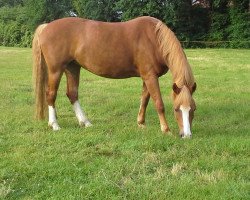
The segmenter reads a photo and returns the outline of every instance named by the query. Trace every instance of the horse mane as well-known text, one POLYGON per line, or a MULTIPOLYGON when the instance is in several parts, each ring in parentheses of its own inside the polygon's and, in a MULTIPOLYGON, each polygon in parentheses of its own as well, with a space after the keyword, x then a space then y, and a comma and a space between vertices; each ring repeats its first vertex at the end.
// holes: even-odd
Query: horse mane
POLYGON ((163 57, 172 74, 173 82, 175 82, 179 88, 181 88, 185 85, 188 86, 192 86, 194 83, 194 79, 192 71, 185 54, 183 50, 179 41, 175 35, 163 22, 159 21, 156 25, 155 30, 160 47, 162 51, 163 57))

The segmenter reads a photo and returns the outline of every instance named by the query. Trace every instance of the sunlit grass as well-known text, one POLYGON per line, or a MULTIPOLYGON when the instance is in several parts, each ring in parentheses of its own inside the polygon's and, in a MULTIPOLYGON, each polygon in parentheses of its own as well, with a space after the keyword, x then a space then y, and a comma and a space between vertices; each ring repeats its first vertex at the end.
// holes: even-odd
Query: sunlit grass
POLYGON ((160 78, 161 89, 166 107, 166 115, 173 133, 174 137, 163 136, 160 130, 158 118, 151 101, 146 116, 147 128, 142 130, 137 127, 136 118, 139 107, 141 88, 141 80, 137 78, 121 80, 112 80, 99 77, 82 70, 80 88, 80 101, 94 126, 87 129, 79 128, 71 106, 65 94, 66 85, 64 76, 61 83, 57 99, 58 121, 62 129, 58 132, 54 132, 49 129, 46 121, 38 122, 33 119, 33 104, 31 80, 31 49, 0 47, 0 185, 0 199, 135 199, 249 199, 249 164, 250 102, 250 71, 250 50, 210 49, 185 50, 193 69, 197 83, 197 91, 194 95, 197 105, 193 127, 193 140, 182 140, 177 136, 178 128, 173 116, 171 96, 171 74, 160 78))

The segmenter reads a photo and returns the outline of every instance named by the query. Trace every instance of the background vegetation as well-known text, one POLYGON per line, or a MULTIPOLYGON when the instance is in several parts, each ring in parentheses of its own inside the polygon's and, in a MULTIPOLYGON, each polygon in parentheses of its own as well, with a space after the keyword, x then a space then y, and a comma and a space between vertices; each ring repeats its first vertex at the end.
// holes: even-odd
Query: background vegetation
POLYGON ((39 24, 51 21, 60 18, 68 16, 76 16, 105 21, 124 21, 136 17, 144 15, 150 15, 162 20, 171 27, 186 47, 215 47, 213 46, 240 48, 250 48, 249 4, 249 0, 156 0, 67 0, 0 0, 0 45, 9 46, 30 46, 32 35, 35 29, 39 24))
POLYGON ((249 200, 250 166, 250 145, 250 87, 250 71, 250 50, 214 49, 208 49, 186 50, 187 57, 193 67, 198 87, 194 95, 197 105, 193 127, 193 140, 181 140, 178 135, 178 128, 173 113, 172 102, 170 97, 171 85, 171 74, 167 74, 160 79, 161 89, 166 108, 166 115, 174 137, 165 136, 161 133, 157 114, 151 100, 148 108, 146 118, 147 128, 143 130, 137 127, 136 118, 139 107, 142 81, 138 78, 119 80, 107 79, 93 75, 85 70, 81 70, 80 91, 80 101, 94 127, 80 129, 71 106, 65 94, 66 88, 65 76, 60 85, 57 100, 58 121, 62 129, 58 132, 54 132, 47 127, 47 121, 38 122, 33 119, 33 103, 31 82, 32 66, 31 52, 29 48, 14 48, 0 47, 0 92, 0 199, 133 199, 137 200, 162 199, 249 200))

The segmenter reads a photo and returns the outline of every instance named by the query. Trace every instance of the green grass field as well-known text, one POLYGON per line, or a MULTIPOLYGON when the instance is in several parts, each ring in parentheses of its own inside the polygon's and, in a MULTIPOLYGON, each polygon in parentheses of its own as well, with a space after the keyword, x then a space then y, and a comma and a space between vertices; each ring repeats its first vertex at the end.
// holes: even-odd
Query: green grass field
POLYGON ((99 77, 82 70, 80 88, 80 102, 94 126, 89 128, 79 128, 71 106, 65 94, 66 85, 64 76, 61 83, 57 99, 58 121, 62 129, 58 132, 51 131, 47 126, 47 121, 38 122, 33 119, 33 113, 31 49, 0 47, 0 199, 152 199, 213 199, 250 199, 250 136, 250 50, 210 49, 188 49, 186 52, 197 81, 197 90, 194 95, 197 105, 193 127, 193 138, 189 140, 181 140, 178 135, 178 128, 173 115, 172 102, 170 97, 171 87, 171 75, 167 74, 160 79, 161 89, 165 104, 167 118, 174 136, 165 136, 161 133, 157 115, 151 101, 148 107, 146 119, 147 128, 142 130, 137 127, 136 119, 139 106, 142 81, 138 78, 122 80, 112 80, 99 77))

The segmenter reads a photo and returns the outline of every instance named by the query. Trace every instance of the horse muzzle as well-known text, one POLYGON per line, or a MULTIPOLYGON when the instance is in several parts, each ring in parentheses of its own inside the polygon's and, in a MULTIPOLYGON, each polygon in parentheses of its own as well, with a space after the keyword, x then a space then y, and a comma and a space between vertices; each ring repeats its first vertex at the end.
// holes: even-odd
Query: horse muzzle
POLYGON ((180 133, 179 134, 182 139, 191 139, 192 138, 192 134, 191 131, 189 131, 185 133, 184 131, 180 131, 180 133))

